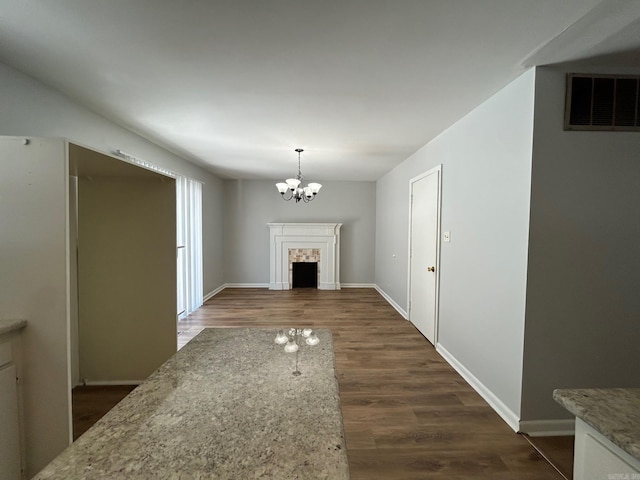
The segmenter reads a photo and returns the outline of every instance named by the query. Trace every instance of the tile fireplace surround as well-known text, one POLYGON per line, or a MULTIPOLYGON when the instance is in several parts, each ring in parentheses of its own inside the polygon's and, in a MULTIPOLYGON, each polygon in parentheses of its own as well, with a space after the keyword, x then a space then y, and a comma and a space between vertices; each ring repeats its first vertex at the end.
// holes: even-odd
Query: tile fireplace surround
POLYGON ((287 290, 291 288, 291 279, 290 275, 291 259, 298 255, 303 254, 303 260, 306 252, 311 261, 318 261, 318 269, 319 273, 318 288, 325 290, 340 290, 340 277, 339 273, 340 255, 340 233, 341 223, 268 223, 270 231, 270 280, 269 289, 274 290, 287 290), (309 250, 312 254, 308 255, 309 250))

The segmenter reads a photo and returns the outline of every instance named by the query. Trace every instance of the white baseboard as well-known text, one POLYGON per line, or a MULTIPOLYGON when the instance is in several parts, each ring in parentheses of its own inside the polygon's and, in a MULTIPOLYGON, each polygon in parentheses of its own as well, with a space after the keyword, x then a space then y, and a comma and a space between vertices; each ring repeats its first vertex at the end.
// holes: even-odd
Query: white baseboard
POLYGON ((469 384, 498 414, 507 424, 511 428, 517 433, 520 429, 519 417, 512 411, 488 388, 479 380, 461 363, 449 352, 440 344, 436 344, 436 350, 469 384))
MULTIPOLYGON (((553 436, 570 436, 575 434, 575 419, 520 421, 517 415, 513 412, 449 352, 441 344, 437 344, 436 350, 483 398, 514 431, 524 433, 532 437, 553 436)), ((377 284, 357 283, 341 283, 340 288, 374 288, 403 318, 408 319, 407 313, 383 290, 377 284)), ((222 291, 226 288, 269 288, 270 284, 254 283, 226 283, 211 292, 204 297, 205 302, 222 291)), ((85 385, 95 386, 114 385, 138 385, 143 381, 85 381, 85 385)))
POLYGON ((378 285, 374 285, 374 287, 379 294, 401 315, 404 319, 408 320, 408 316, 407 312, 403 309, 385 292, 378 285))
MULTIPOLYGON (((270 283, 225 283, 203 297, 203 302, 205 302, 222 291, 226 288, 270 288, 270 283)), ((342 288, 377 288, 375 284, 363 283, 340 283, 340 284, 322 284, 325 288, 323 289, 334 290, 342 288), (336 286, 339 285, 339 288, 336 286)), ((281 288, 271 288, 274 289, 283 289, 281 288)), ((383 294, 384 297, 387 294, 383 294)))
POLYGON ((575 419, 563 419, 561 420, 544 420, 520 421, 519 431, 532 437, 555 436, 571 436, 575 434, 575 419))
POLYGON ((341 283, 341 288, 376 288, 375 284, 357 283, 341 283))
POLYGON ((80 385, 93 386, 107 386, 130 385, 140 385, 145 380, 120 380, 100 381, 96 381, 84 380, 80 385))
POLYGON ((226 288, 226 284, 222 284, 222 285, 212 291, 204 296, 203 299, 203 303, 204 303, 211 298, 221 292, 226 288))

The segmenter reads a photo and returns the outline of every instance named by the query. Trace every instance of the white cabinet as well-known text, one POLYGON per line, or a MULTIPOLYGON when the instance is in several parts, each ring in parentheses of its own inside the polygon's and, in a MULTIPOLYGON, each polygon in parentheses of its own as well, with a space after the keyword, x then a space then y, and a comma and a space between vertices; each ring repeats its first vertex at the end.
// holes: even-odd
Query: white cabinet
POLYGON ((574 480, 631 480, 640 479, 640 460, 633 457, 606 438, 579 418, 576 418, 575 452, 574 465, 574 480))
POLYGON ((22 480, 22 451, 20 394, 18 386, 19 350, 19 338, 16 332, 0 335, 0 480, 22 480))
POLYGON ((21 478, 20 451, 20 439, 18 413, 18 403, 16 379, 16 368, 14 364, 10 364, 0 368, 0 431, 3 435, 0 435, 0 478, 10 480, 17 480, 21 478))

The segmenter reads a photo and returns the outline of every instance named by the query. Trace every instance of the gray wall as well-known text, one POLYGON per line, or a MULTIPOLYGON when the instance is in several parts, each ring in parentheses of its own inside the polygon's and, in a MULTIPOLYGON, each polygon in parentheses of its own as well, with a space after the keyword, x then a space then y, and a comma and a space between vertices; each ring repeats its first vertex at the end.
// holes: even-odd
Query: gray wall
POLYGON ((176 172, 204 182, 203 197, 203 218, 204 294, 208 293, 224 283, 223 272, 222 233, 219 227, 222 221, 222 181, 213 175, 133 133, 94 113, 53 89, 5 65, 0 62, 0 104, 2 108, 0 116, 0 135, 63 137, 96 150, 112 154, 116 149, 120 149, 147 161, 176 172))
POLYGON ((225 180, 225 279, 227 283, 269 284, 269 222, 299 222, 304 223, 327 222, 343 223, 341 230, 341 283, 373 284, 374 280, 375 222, 375 182, 344 182, 336 181, 326 182, 319 179, 312 179, 323 184, 322 189, 315 200, 308 204, 283 201, 274 184, 279 180, 267 181, 257 180, 245 181, 225 180))
MULTIPOLYGON (((530 238, 523 381, 522 417, 526 420, 563 418, 570 415, 550 399, 554 388, 640 386, 640 376, 637 369, 640 340, 640 209, 640 134, 636 132, 564 132, 563 121, 566 71, 607 72, 597 68, 572 65, 565 68, 538 68, 536 88, 530 238)), ((612 73, 625 73, 621 68, 612 73)))
POLYGON ((400 307, 406 310, 407 299, 409 184, 411 178, 442 163, 442 231, 451 231, 451 243, 441 243, 439 346, 444 348, 508 409, 511 420, 517 421, 520 408, 526 279, 533 114, 533 99, 535 72, 531 70, 524 74, 386 175, 377 182, 376 282, 400 307))

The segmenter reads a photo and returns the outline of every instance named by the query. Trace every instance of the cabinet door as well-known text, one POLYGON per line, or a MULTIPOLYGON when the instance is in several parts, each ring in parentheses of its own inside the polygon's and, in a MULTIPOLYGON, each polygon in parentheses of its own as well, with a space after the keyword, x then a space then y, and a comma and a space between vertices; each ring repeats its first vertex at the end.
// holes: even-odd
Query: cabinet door
POLYGON ((21 476, 21 462, 19 428, 19 423, 18 400, 16 378, 16 368, 14 364, 10 364, 0 370, 0 479, 7 480, 20 480, 21 476))
POLYGON ((574 466, 574 480, 597 480, 618 479, 625 480, 640 479, 640 461, 632 457, 583 421, 577 417, 576 422, 576 428, 574 466))

